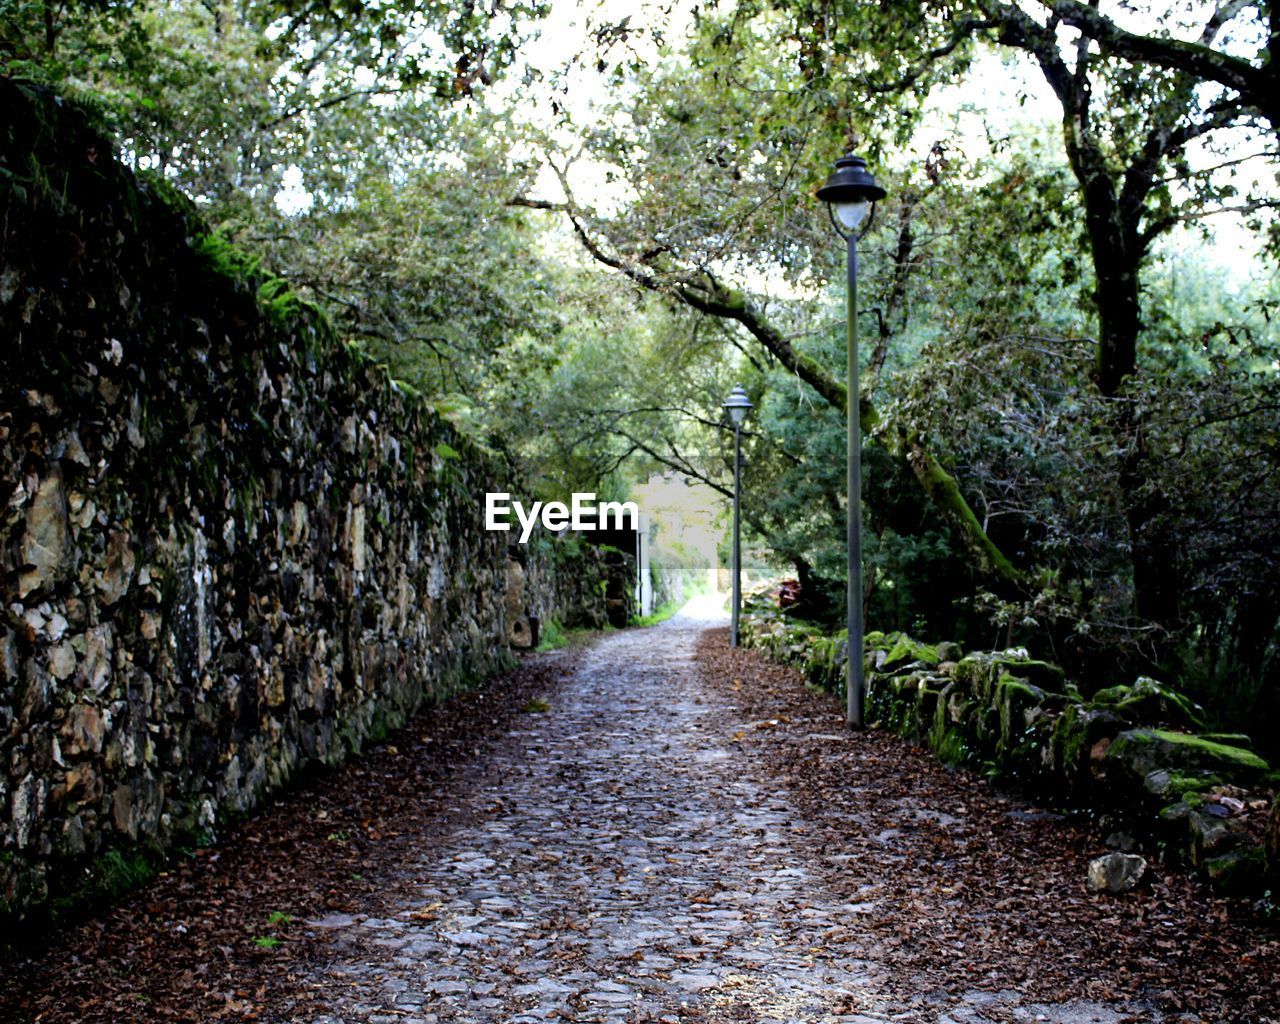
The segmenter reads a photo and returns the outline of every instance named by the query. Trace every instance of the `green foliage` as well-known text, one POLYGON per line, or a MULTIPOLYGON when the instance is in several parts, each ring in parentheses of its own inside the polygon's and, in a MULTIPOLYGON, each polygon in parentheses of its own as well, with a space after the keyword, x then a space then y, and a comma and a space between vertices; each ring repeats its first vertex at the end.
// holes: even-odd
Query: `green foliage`
POLYGON ((210 5, 129 0, 123 3, 80 2, 56 5, 36 0, 9 0, 1 11, 0 40, 9 73, 34 77, 95 100, 112 120, 139 166, 159 167, 178 180, 189 193, 243 211, 270 203, 288 167, 301 168, 306 186, 331 196, 350 188, 350 181, 385 155, 403 158, 426 150, 450 107, 476 93, 511 61, 520 40, 510 27, 540 11, 537 2, 503 5, 510 19, 464 15, 446 6, 414 1, 390 5, 356 2, 339 8, 281 0, 210 5))
POLYGON ((630 624, 639 627, 651 627, 666 621, 676 614, 683 605, 678 601, 668 601, 656 608, 649 615, 639 616, 641 615, 632 616, 630 624))
MULTIPOLYGON (((1244 161, 1212 120, 1239 121, 1239 104, 1182 73, 1100 46, 1080 54, 1050 37, 1037 57, 1066 59, 1091 101, 1077 118, 1027 102, 952 112, 930 96, 944 82, 977 82, 995 47, 1025 49, 1039 22, 1011 28, 1015 5, 815 5, 803 0, 702 6, 683 40, 632 18, 597 36, 603 100, 586 124, 555 99, 555 131, 484 87, 513 62, 541 2, 506 4, 493 15, 430 4, 319 6, 291 0, 220 5, 9 0, 0 27, 5 73, 35 76, 92 105, 163 202, 197 208, 218 229, 197 242, 211 269, 252 287, 272 323, 309 319, 353 344, 438 408, 464 436, 505 454, 539 498, 585 489, 619 499, 651 472, 671 470, 730 489, 733 441, 719 405, 732 385, 744 383, 756 406, 743 432, 745 537, 801 578, 808 614, 837 621, 845 610, 844 255, 811 191, 852 138, 890 191, 860 247, 865 606, 872 625, 989 644, 1025 643, 1099 687, 1150 672, 1175 681, 1225 728, 1280 713, 1280 450, 1276 277, 1269 265, 1247 278, 1214 267, 1174 229, 1232 205, 1247 207, 1253 230, 1280 238, 1267 211, 1275 148, 1246 123, 1232 135, 1261 145, 1244 161), (1107 273, 1133 283, 1135 357, 1120 391, 1100 384, 1115 315, 1105 299, 1107 273), (1153 541, 1173 568, 1174 611, 1158 620, 1137 613, 1144 576, 1136 552, 1153 541), (1127 228, 1109 242, 1100 196, 1125 188, 1127 228), (963 128, 978 114, 985 138, 963 128)), ((0 186, 61 196, 58 168, 2 169, 0 186)), ((1152 17, 1155 37, 1205 31, 1195 9, 1172 6, 1152 17)), ((576 87, 582 67, 547 74, 549 89, 576 87)), ((1232 7, 1230 33, 1260 17, 1261 6, 1232 7)), ((454 447, 434 449, 450 487, 454 447)), ((530 68, 519 94, 541 88, 530 68)))
POLYGON ((539 644, 536 649, 541 652, 559 649, 567 646, 569 642, 569 636, 556 619, 547 619, 540 624, 539 644))
POLYGON ((929 737, 929 746, 942 763, 954 767, 965 766, 972 761, 972 755, 963 733, 957 728, 950 726, 935 727, 929 737))
POLYGON ((150 882, 158 873, 162 860, 159 854, 138 847, 131 849, 109 849, 100 854, 85 867, 79 877, 64 890, 53 894, 49 904, 51 914, 55 922, 67 920, 86 910, 113 902, 130 892, 150 882))

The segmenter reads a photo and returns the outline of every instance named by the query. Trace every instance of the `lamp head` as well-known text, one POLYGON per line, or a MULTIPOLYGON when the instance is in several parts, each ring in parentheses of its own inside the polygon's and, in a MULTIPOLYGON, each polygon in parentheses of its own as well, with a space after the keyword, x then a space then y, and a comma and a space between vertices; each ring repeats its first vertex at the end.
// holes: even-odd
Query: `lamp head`
POLYGON ((873 203, 885 197, 886 191, 877 184, 867 166, 864 158, 848 154, 837 160, 835 167, 824 186, 817 191, 817 197, 828 204, 834 220, 851 232, 861 224, 873 203))
POLYGON ((732 390, 727 400, 723 403, 723 407, 729 414, 734 424, 739 425, 744 421, 749 411, 753 406, 740 384, 732 390))

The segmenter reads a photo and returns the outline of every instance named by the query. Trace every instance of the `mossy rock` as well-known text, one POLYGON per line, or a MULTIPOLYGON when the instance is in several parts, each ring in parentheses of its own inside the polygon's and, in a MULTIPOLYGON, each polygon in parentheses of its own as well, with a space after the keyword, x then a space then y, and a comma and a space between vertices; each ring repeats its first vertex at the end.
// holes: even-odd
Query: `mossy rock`
POLYGON ((1071 703, 1066 706, 1056 720, 1051 733, 1052 763, 1059 790, 1068 798, 1074 800, 1084 797, 1092 779, 1091 767, 1093 751, 1100 742, 1112 740, 1127 727, 1128 723, 1108 708, 1099 708, 1081 703, 1071 703))
MULTIPOLYGON (((1231 830, 1219 816, 1207 812, 1205 808, 1209 802, 1201 791, 1183 792, 1182 798, 1163 807, 1154 820, 1168 861, 1198 867, 1206 860, 1224 854, 1237 847, 1240 838, 1236 830, 1231 830)), ((1129 817, 1133 819, 1133 810, 1129 808, 1129 817)))
POLYGON ((1028 725, 1027 712, 1039 705, 1045 696, 1044 690, 1022 679, 1004 673, 998 683, 995 703, 1000 713, 1000 731, 1001 743, 1008 748, 1019 742, 1028 725))
POLYGON ((1065 676, 1062 667, 1045 661, 1017 656, 1006 652, 996 658, 991 669, 1002 675, 1006 673, 1029 681, 1043 691, 1063 692, 1065 684, 1065 676))
POLYGON ((926 736, 937 712, 940 695, 950 681, 944 678, 933 676, 924 676, 916 687, 915 702, 909 736, 917 742, 922 742, 926 736))
POLYGON ((864 638, 864 647, 868 650, 888 650, 894 644, 882 631, 876 630, 865 633, 864 638))
POLYGON ((894 644, 887 650, 884 660, 879 664, 880 671, 891 671, 896 668, 921 662, 935 667, 941 660, 936 646, 928 645, 914 640, 904 634, 898 634, 894 644))
POLYGON ((959 644, 949 641, 945 641, 937 645, 936 650, 938 656, 941 662, 958 662, 963 655, 963 651, 959 644))
POLYGON ((1267 885, 1267 861, 1262 848, 1254 845, 1240 847, 1224 854, 1207 859, 1200 866, 1214 890, 1226 895, 1251 896, 1261 893, 1267 885))
POLYGON ((981 749, 991 750, 995 748, 1000 736, 1000 716, 999 709, 990 705, 978 704, 971 725, 976 742, 981 749))
POLYGON ((1115 711, 1135 724, 1146 725, 1160 724, 1201 729, 1204 725, 1204 711, 1186 696, 1150 677, 1141 677, 1130 686, 1114 686, 1099 691, 1094 695, 1093 703, 1112 707, 1115 711))
POLYGON ((960 729, 954 726, 935 727, 929 732, 928 745, 941 762, 952 767, 961 767, 975 763, 977 759, 975 752, 960 729))
POLYGON ((885 673, 873 672, 867 676, 866 708, 868 721, 902 736, 911 736, 917 729, 915 714, 917 687, 913 678, 911 686, 906 686, 903 679, 885 673))
POLYGON ((1248 750, 1255 751, 1253 739, 1248 735, 1241 733, 1200 733, 1205 739, 1248 750))
POLYGON ((802 668, 806 665, 814 642, 825 638, 817 626, 786 620, 776 620, 761 627, 755 635, 754 645, 768 652, 775 660, 802 668))
POLYGON ((972 652, 959 660, 951 673, 956 681, 973 695, 981 699, 989 693, 987 685, 990 673, 990 668, 996 657, 989 652, 972 652))
POLYGON ((1183 799, 1168 805, 1161 809, 1157 816, 1159 821, 1166 826, 1179 825, 1180 823, 1184 827, 1189 818, 1193 807, 1203 803, 1203 799, 1198 793, 1185 794, 1183 799), (1197 798, 1200 803, 1194 803, 1188 800, 1188 797, 1197 798))
POLYGON ((1166 801, 1182 800, 1189 793, 1202 793, 1223 784, 1221 776, 1207 770, 1189 771, 1182 771, 1167 769, 1159 769, 1150 773, 1145 777, 1143 785, 1145 790, 1153 796, 1166 801))
POLYGON ((892 676, 889 683, 893 690, 895 698, 913 703, 919 686, 920 675, 917 671, 906 675, 892 676))
POLYGON ((1194 866, 1203 868, 1207 862, 1247 843, 1248 835, 1240 820, 1221 816, 1212 812, 1222 810, 1221 806, 1213 802, 1206 801, 1199 806, 1193 806, 1187 818, 1190 860, 1194 866))
POLYGON ((1051 725, 1040 715, 1046 691, 1022 679, 1004 673, 999 680, 994 705, 999 714, 999 734, 995 749, 997 765, 1003 775, 1017 779, 1023 786, 1029 786, 1046 771, 1046 765, 1052 763, 1051 725))
POLYGON ((1018 741, 1010 745, 1001 745, 998 751, 997 767, 1001 776, 1027 791, 1038 793, 1048 788, 1053 776, 1052 736, 1053 718, 1039 717, 1030 722, 1018 741))
POLYGON ((1065 686, 1063 670, 1057 665, 1029 658, 1020 648, 997 652, 974 652, 961 658, 953 671, 954 676, 965 685, 978 700, 986 702, 993 699, 1002 678, 1006 675, 1023 679, 1045 691, 1062 692, 1065 686))
POLYGON ((1149 774, 1162 769, 1181 772, 1204 770, 1218 775, 1227 782, 1245 784, 1255 781, 1270 769, 1266 761, 1250 751, 1216 742, 1197 735, 1166 730, 1144 728, 1128 730, 1119 734, 1108 750, 1106 757, 1109 779, 1114 766, 1121 776, 1128 776, 1135 789, 1142 789, 1149 774))
POLYGON ((948 723, 964 729, 974 712, 975 704, 963 692, 955 691, 949 697, 946 704, 946 712, 948 723))
POLYGON ((833 692, 844 682, 847 660, 847 643, 842 635, 830 637, 822 636, 815 637, 810 643, 804 666, 804 674, 808 682, 828 692, 833 692))

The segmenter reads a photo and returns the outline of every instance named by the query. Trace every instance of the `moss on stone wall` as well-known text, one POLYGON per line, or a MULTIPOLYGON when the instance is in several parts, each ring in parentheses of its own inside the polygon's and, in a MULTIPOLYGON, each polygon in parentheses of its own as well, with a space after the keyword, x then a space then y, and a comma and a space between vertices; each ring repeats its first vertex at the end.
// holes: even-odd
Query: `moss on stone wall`
MULTIPOLYGON (((1266 862, 1256 837, 1265 830, 1250 819, 1275 787, 1266 763, 1251 750, 1248 738, 1187 732, 1202 722, 1201 710, 1170 686, 1148 678, 1100 691, 1088 702, 1055 665, 1033 659, 1022 649, 961 653, 955 644, 927 645, 900 634, 870 632, 865 647, 867 721, 929 748, 945 764, 978 769, 1041 799, 1095 814, 1115 828, 1143 838, 1172 858, 1189 861, 1224 891, 1255 890, 1268 870, 1277 878, 1277 849, 1266 862)), ((824 636, 810 624, 793 622, 777 615, 749 616, 742 625, 742 641, 802 670, 811 684, 842 693, 847 645, 842 634, 824 636)), ((1280 837, 1280 818, 1272 814, 1271 835, 1280 837)))
POLYGON ((0 759, 0 897, 11 916, 113 890, 137 856, 211 835, 223 819, 249 811, 309 763, 335 764, 405 721, 418 708, 510 663, 506 629, 507 537, 484 530, 483 494, 516 488, 504 461, 480 449, 354 349, 339 342, 324 315, 200 223, 191 205, 161 183, 134 180, 82 112, 44 90, 0 79, 0 759))

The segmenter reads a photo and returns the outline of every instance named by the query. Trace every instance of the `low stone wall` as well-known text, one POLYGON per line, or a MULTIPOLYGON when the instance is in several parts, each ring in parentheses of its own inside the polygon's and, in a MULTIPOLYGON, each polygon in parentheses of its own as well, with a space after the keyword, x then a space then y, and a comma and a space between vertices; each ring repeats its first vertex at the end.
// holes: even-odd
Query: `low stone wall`
POLYGON ((21 917, 39 906, 80 900, 143 868, 149 853, 208 840, 221 820, 249 811, 309 763, 334 763, 403 722, 418 708, 510 663, 507 641, 507 535, 485 532, 482 505, 486 490, 517 491, 505 462, 478 449, 358 353, 336 341, 322 316, 203 230, 187 206, 158 187, 137 183, 76 109, 39 89, 0 81, 0 620, 0 916, 21 917))
MULTIPOLYGON (((964 653, 955 643, 923 644, 900 633, 870 633, 866 638, 866 719, 927 747, 947 763, 976 768, 1054 804, 1094 811, 1113 845, 1158 850, 1197 869, 1224 892, 1261 893, 1280 860, 1280 818, 1272 810, 1269 854, 1267 814, 1280 778, 1252 749, 1248 736, 1205 733, 1202 709, 1168 686, 1147 677, 1086 696, 1065 678, 1060 667, 1030 658, 1024 649, 964 653)), ((831 637, 811 626, 774 616, 752 615, 743 622, 743 642, 802 670, 811 683, 842 694, 848 645, 843 634, 831 637)))

